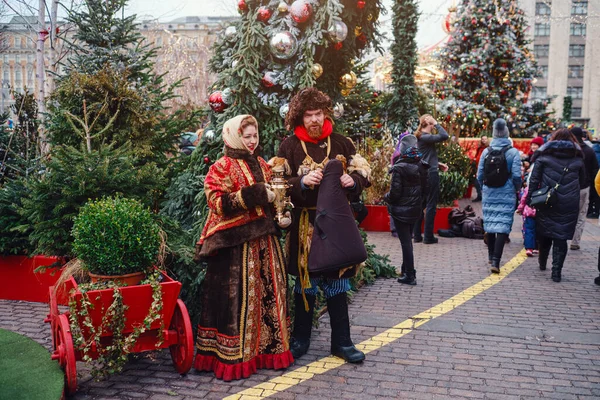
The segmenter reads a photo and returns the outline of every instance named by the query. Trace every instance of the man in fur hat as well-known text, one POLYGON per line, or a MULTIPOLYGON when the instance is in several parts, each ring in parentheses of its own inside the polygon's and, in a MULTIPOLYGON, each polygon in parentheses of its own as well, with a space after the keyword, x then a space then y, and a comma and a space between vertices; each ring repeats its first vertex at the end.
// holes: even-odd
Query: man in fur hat
POLYGON ((315 88, 302 89, 291 101, 285 122, 287 130, 294 130, 294 135, 285 139, 280 146, 278 156, 286 159, 292 172, 287 181, 291 186, 291 201, 295 205, 292 225, 287 238, 288 272, 298 277, 294 290, 295 298, 295 318, 291 350, 295 359, 307 352, 309 347, 315 300, 319 285, 326 296, 332 331, 331 344, 331 353, 349 362, 362 362, 366 356, 355 347, 351 339, 347 303, 347 292, 350 288, 349 278, 355 273, 356 266, 317 276, 309 275, 308 260, 315 216, 315 211, 324 167, 328 160, 337 158, 346 163, 347 171, 340 178, 340 184, 346 191, 349 197, 359 195, 369 184, 370 168, 366 160, 359 155, 350 139, 333 132, 332 103, 329 97, 315 88))

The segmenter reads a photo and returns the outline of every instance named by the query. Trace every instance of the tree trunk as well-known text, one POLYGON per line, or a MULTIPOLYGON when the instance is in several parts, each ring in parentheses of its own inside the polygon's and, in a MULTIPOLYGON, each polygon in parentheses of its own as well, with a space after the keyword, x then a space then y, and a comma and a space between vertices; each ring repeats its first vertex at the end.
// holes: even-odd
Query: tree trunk
POLYGON ((47 154, 48 148, 46 141, 46 135, 43 126, 43 122, 45 111, 45 81, 44 48, 44 41, 46 36, 45 19, 45 0, 39 0, 38 19, 38 31, 36 57, 36 72, 37 88, 36 99, 38 107, 38 117, 42 123, 39 125, 43 128, 40 129, 40 143, 42 156, 43 155, 47 154))
POLYGON ((47 77, 48 79, 48 84, 49 92, 52 93, 55 88, 55 78, 57 71, 58 64, 57 55, 57 39, 58 31, 57 33, 58 25, 57 15, 58 7, 58 0, 52 0, 50 20, 50 33, 49 31, 50 43, 49 68, 51 72, 47 77))

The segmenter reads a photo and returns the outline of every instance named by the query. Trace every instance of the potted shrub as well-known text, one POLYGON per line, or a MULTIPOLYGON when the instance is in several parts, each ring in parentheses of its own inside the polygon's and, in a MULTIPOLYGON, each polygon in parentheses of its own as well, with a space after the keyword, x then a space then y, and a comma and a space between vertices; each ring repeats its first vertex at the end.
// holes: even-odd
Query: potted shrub
POLYGON ((157 263, 161 265, 165 247, 161 230, 150 211, 137 200, 116 197, 87 202, 73 223, 73 250, 77 257, 66 265, 57 285, 59 289, 50 293, 50 312, 46 321, 51 323, 54 351, 51 358, 58 360, 65 373, 67 392, 73 394, 77 386, 76 359, 90 363, 92 376, 99 378, 121 371, 130 353, 169 348, 177 371, 183 374, 191 369, 194 348, 192 330, 187 309, 182 301, 177 299, 182 285, 154 267, 157 263), (62 291, 68 293, 69 312, 61 315, 56 304, 56 297, 62 291), (139 284, 128 282, 134 274, 142 274, 134 278, 139 284))
POLYGON ((92 282, 111 280, 129 285, 138 283, 144 278, 147 271, 156 263, 161 241, 160 234, 160 228, 149 211, 137 200, 122 198, 105 198, 99 201, 89 202, 83 207, 75 220, 72 232, 73 236, 73 252, 89 275, 92 282))
POLYGON ((389 130, 380 141, 372 138, 367 138, 364 152, 364 156, 369 162, 371 169, 371 186, 364 190, 364 201, 369 213, 360 226, 362 228, 367 231, 390 231, 389 215, 387 210, 387 206, 383 200, 384 195, 389 191, 390 183, 390 176, 388 172, 391 162, 391 157, 394 151, 394 142, 389 130))

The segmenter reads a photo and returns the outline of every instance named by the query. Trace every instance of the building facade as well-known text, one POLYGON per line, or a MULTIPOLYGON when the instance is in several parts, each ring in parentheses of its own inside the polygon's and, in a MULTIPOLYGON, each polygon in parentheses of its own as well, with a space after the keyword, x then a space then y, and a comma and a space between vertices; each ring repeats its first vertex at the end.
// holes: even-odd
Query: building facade
MULTIPOLYGON (((170 22, 144 21, 139 23, 138 28, 149 44, 157 48, 157 55, 155 67, 157 73, 164 74, 166 83, 171 83, 184 79, 183 84, 176 94, 180 96, 176 101, 180 103, 198 105, 206 102, 208 88, 215 79, 208 71, 208 61, 210 57, 210 49, 221 29, 233 21, 233 17, 195 17, 180 18, 170 22)), ((0 43, 0 77, 1 89, 0 112, 7 110, 15 102, 10 91, 22 92, 26 90, 37 94, 36 65, 37 16, 14 17, 8 22, 3 24, 2 43, 0 43)), ((64 62, 69 55, 64 52, 63 43, 59 38, 55 46, 57 58, 64 62)), ((49 38, 45 44, 45 69, 49 71, 49 38)), ((50 90, 50 85, 46 79, 46 95, 50 90)), ((66 31, 61 33, 70 36, 74 33, 66 31)), ((62 73, 59 65, 57 73, 62 73)))
POLYGON ((572 121, 586 124, 599 135, 600 121, 600 0, 520 0, 520 4, 529 21, 530 28, 528 32, 533 43, 533 51, 540 67, 541 73, 534 83, 531 98, 554 97, 552 104, 558 117, 562 117, 565 97, 570 96, 572 100, 572 121))

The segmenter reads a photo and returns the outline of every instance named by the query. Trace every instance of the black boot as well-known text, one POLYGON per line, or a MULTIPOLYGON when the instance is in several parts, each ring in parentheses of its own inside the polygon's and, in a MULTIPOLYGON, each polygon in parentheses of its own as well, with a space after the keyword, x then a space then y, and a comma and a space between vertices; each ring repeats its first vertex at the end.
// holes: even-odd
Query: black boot
POLYGON ((562 269, 566 256, 566 251, 563 250, 554 245, 552 249, 552 254, 553 258, 552 263, 552 273, 551 277, 554 282, 561 282, 561 273, 562 269))
POLYGON ((362 362, 365 358, 365 354, 357 349, 351 340, 347 300, 347 293, 342 293, 327 299, 328 310, 330 317, 332 334, 331 335, 331 351, 332 355, 339 357, 350 363, 355 363, 362 362))
POLYGON ((414 276, 407 274, 403 274, 405 275, 402 275, 396 280, 400 283, 409 285, 413 285, 413 286, 417 284, 416 279, 414 276))
POLYGON ((295 360, 296 359, 307 353, 309 348, 313 318, 314 308, 316 296, 306 295, 306 298, 309 305, 309 310, 306 311, 302 295, 295 293, 295 305, 294 328, 292 333, 292 337, 290 341, 290 350, 295 360))
POLYGON ((540 270, 546 270, 549 254, 550 248, 540 247, 539 250, 538 261, 540 270))
POLYGON ((492 257, 492 264, 491 262, 490 272, 498 274, 500 273, 500 259, 496 257, 492 257))

